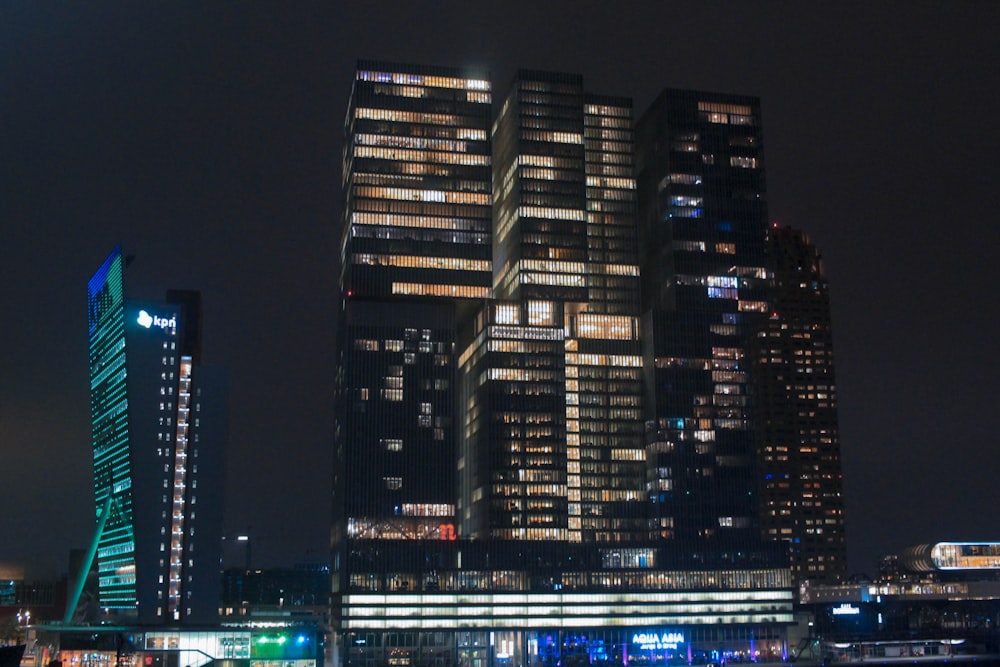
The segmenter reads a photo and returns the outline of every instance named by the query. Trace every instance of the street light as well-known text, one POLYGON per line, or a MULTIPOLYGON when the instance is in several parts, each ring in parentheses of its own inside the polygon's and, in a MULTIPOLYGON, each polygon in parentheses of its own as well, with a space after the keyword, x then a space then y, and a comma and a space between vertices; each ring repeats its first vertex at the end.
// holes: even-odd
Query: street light
POLYGON ((16 617, 19 626, 23 622, 25 639, 24 642, 26 646, 28 643, 28 627, 30 624, 30 616, 31 618, 30 610, 18 610, 16 617))

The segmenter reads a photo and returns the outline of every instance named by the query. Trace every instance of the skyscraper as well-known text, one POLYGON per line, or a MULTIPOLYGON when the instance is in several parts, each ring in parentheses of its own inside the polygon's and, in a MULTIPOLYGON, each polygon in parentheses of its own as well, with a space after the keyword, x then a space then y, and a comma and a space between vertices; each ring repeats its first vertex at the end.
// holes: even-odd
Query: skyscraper
POLYGON ((221 538, 223 447, 225 438, 223 380, 217 373, 200 365, 200 296, 195 292, 168 292, 165 303, 132 303, 125 300, 124 278, 125 258, 117 247, 88 282, 92 442, 94 461, 94 486, 98 529, 95 535, 101 606, 119 618, 143 623, 204 622, 217 616, 219 593, 219 556, 221 538))
POLYGON ((840 464, 836 385, 828 282, 824 274, 820 254, 807 235, 792 228, 773 224, 768 231, 768 264, 774 283, 769 295, 770 312, 763 330, 756 337, 753 355, 761 487, 761 521, 766 537, 785 541, 790 548, 793 579, 837 583, 847 576, 842 476, 840 464))
MULTIPOLYGON (((664 540, 651 498, 651 484, 670 474, 649 466, 658 441, 645 436, 643 399, 653 394, 644 383, 631 100, 590 94, 578 75, 521 70, 498 108, 492 131, 492 163, 483 159, 489 114, 486 74, 448 69, 361 62, 346 123, 343 267, 333 553, 333 625, 337 656, 348 664, 556 665, 580 662, 703 660, 759 650, 774 657, 782 652, 782 625, 792 620, 788 570, 780 565, 781 545, 756 539, 721 543, 664 540), (493 254, 489 280, 483 281, 483 250, 484 238, 493 254), (463 165, 462 192, 458 191, 451 165, 463 165), (493 201, 492 235, 485 214, 481 201, 493 201), (428 137, 448 141, 430 149, 428 137)), ((756 523, 756 496, 737 505, 756 523)))
POLYGON ((359 61, 345 125, 344 194, 338 394, 337 455, 341 473, 336 479, 334 539, 423 539, 454 534, 456 492, 454 399, 456 383, 455 345, 458 316, 492 294, 490 127, 491 91, 486 72, 359 61))
POLYGON ((755 98, 666 89, 639 121, 640 228, 645 252, 643 259, 645 369, 648 377, 647 436, 655 519, 660 537, 685 543, 704 540, 747 545, 759 542, 756 454, 756 438, 753 430, 749 346, 767 312, 765 252, 766 210, 759 103, 755 98))
POLYGON ((494 122, 494 237, 496 302, 477 320, 465 358, 487 369, 461 368, 467 400, 461 410, 470 424, 461 447, 468 483, 459 502, 475 517, 462 525, 467 536, 519 539, 618 542, 643 540, 648 534, 641 404, 641 355, 638 338, 639 289, 634 217, 635 189, 632 168, 631 100, 586 94, 579 75, 521 70, 515 78, 494 122))

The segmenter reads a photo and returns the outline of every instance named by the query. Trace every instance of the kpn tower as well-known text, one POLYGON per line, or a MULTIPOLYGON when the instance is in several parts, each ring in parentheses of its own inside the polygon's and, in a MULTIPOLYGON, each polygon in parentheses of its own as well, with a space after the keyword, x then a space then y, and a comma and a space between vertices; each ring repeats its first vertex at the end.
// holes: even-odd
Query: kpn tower
POLYGON ((225 437, 224 382, 218 372, 201 366, 201 305, 199 292, 169 290, 163 303, 126 302, 124 284, 126 260, 118 246, 88 282, 88 313, 91 415, 96 526, 90 559, 96 558, 99 575, 100 606, 112 619, 150 624, 203 623, 217 616, 220 579, 218 570, 221 528, 222 460, 225 437))

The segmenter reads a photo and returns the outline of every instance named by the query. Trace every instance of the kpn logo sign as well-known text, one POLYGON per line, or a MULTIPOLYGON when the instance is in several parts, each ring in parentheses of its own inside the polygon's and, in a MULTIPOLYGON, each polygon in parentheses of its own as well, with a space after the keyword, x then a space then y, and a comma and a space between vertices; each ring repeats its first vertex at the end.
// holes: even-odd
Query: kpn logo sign
POLYGON ((137 323, 142 327, 148 329, 155 327, 164 330, 175 331, 177 326, 176 317, 172 316, 168 318, 149 313, 145 310, 140 310, 137 319, 137 323))

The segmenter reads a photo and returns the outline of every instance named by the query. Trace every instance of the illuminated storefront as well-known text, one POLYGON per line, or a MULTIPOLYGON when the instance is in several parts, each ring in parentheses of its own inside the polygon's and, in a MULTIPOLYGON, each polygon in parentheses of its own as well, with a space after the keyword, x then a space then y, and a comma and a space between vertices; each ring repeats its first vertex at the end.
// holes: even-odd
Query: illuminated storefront
POLYGON ((198 630, 165 629, 153 631, 103 626, 60 629, 39 629, 39 645, 47 647, 49 657, 55 655, 64 667, 201 667, 217 661, 225 661, 234 666, 249 667, 321 667, 324 663, 324 634, 313 624, 262 623, 229 628, 198 630))

